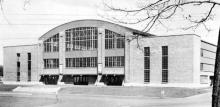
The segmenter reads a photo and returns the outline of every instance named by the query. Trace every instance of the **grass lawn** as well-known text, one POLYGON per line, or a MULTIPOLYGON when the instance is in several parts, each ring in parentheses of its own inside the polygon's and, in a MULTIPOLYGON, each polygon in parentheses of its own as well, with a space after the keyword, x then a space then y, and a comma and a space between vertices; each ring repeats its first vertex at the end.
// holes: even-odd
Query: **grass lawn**
POLYGON ((191 96, 203 93, 210 92, 211 90, 211 88, 201 89, 180 88, 168 87, 162 87, 164 88, 158 87, 110 87, 100 87, 82 86, 76 87, 69 87, 63 88, 58 92, 61 94, 78 94, 95 95, 108 95, 125 96, 137 96, 154 97, 162 97, 161 93, 163 89, 164 93, 163 97, 179 98, 191 96))

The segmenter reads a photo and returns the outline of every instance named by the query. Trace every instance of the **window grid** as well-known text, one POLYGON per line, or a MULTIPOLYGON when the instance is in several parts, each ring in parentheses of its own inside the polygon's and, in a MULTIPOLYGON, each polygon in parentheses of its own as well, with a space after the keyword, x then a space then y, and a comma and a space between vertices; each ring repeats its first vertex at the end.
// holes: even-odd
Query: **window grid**
POLYGON ((105 67, 123 67, 125 65, 125 61, 124 56, 108 56, 110 57, 105 57, 105 67))
POLYGON ((66 51, 84 50, 92 50, 97 49, 97 47, 98 41, 97 43, 98 35, 98 29, 95 27, 80 27, 78 28, 74 28, 66 30, 66 51))
POLYGON ((150 47, 144 47, 144 82, 150 82, 150 47))
POLYGON ((162 46, 162 81, 163 83, 167 83, 168 81, 168 46, 162 46))
POLYGON ((54 69, 59 68, 59 59, 44 59, 44 68, 47 69, 54 69))
POLYGON ((125 46, 125 37, 119 34, 106 29, 105 32, 105 49, 111 49, 120 48, 124 48, 125 46))
POLYGON ((78 58, 66 58, 66 66, 67 68, 74 67, 72 68, 86 67, 97 67, 97 57, 80 57, 78 58))
POLYGON ((57 34, 49 38, 43 42, 44 46, 44 52, 58 52, 59 50, 59 34, 57 34))

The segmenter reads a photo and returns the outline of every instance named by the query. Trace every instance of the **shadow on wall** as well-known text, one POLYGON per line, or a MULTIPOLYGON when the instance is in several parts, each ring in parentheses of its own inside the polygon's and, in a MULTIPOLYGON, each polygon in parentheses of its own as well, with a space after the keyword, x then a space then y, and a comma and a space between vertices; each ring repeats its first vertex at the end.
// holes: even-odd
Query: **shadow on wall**
POLYGON ((0 76, 3 76, 3 67, 4 66, 0 65, 0 76))

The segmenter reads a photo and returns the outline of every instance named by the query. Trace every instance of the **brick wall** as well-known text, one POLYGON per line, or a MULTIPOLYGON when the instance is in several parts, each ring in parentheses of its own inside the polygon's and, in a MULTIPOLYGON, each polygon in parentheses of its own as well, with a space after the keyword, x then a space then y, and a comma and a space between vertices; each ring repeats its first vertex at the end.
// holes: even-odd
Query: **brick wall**
POLYGON ((20 66, 20 81, 27 81, 28 79, 28 62, 27 57, 28 59, 28 53, 31 53, 31 81, 37 81, 39 80, 38 69, 38 63, 37 63, 39 59, 38 58, 38 54, 37 49, 38 51, 38 46, 36 45, 25 45, 21 46, 12 46, 4 47, 4 62, 3 60, 4 68, 4 80, 7 81, 16 81, 17 79, 17 63, 18 59, 17 57, 17 53, 20 53, 20 57, 19 60, 21 65, 20 66))
POLYGON ((196 42, 200 41, 200 37, 193 35, 183 35, 181 36, 164 36, 145 38, 139 38, 138 43, 140 47, 138 49, 137 46, 137 40, 135 39, 130 42, 130 53, 129 58, 130 56, 130 62, 126 61, 127 65, 130 64, 129 68, 130 72, 126 74, 131 76, 130 81, 134 83, 144 83, 144 57, 143 48, 146 47, 150 47, 150 83, 155 83, 160 84, 162 81, 162 50, 161 46, 168 46, 168 83, 198 83, 199 81, 199 52, 195 52, 194 50, 199 50, 200 48, 199 49, 200 44, 196 45, 195 44, 194 42, 196 42))

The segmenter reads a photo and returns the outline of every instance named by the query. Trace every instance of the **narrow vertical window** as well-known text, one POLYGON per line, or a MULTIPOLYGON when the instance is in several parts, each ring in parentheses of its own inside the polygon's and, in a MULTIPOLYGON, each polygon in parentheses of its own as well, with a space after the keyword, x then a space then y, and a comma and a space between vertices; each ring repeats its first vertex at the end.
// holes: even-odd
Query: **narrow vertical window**
POLYGON ((20 61, 17 61, 17 81, 20 81, 20 61))
POLYGON ((28 53, 28 81, 31 81, 31 53, 28 53))
POLYGON ((162 83, 167 83, 168 81, 168 46, 162 46, 162 83))
POLYGON ((150 47, 144 47, 144 82, 150 82, 150 47))
POLYGON ((17 81, 20 81, 20 60, 19 62, 20 53, 17 53, 17 81))

